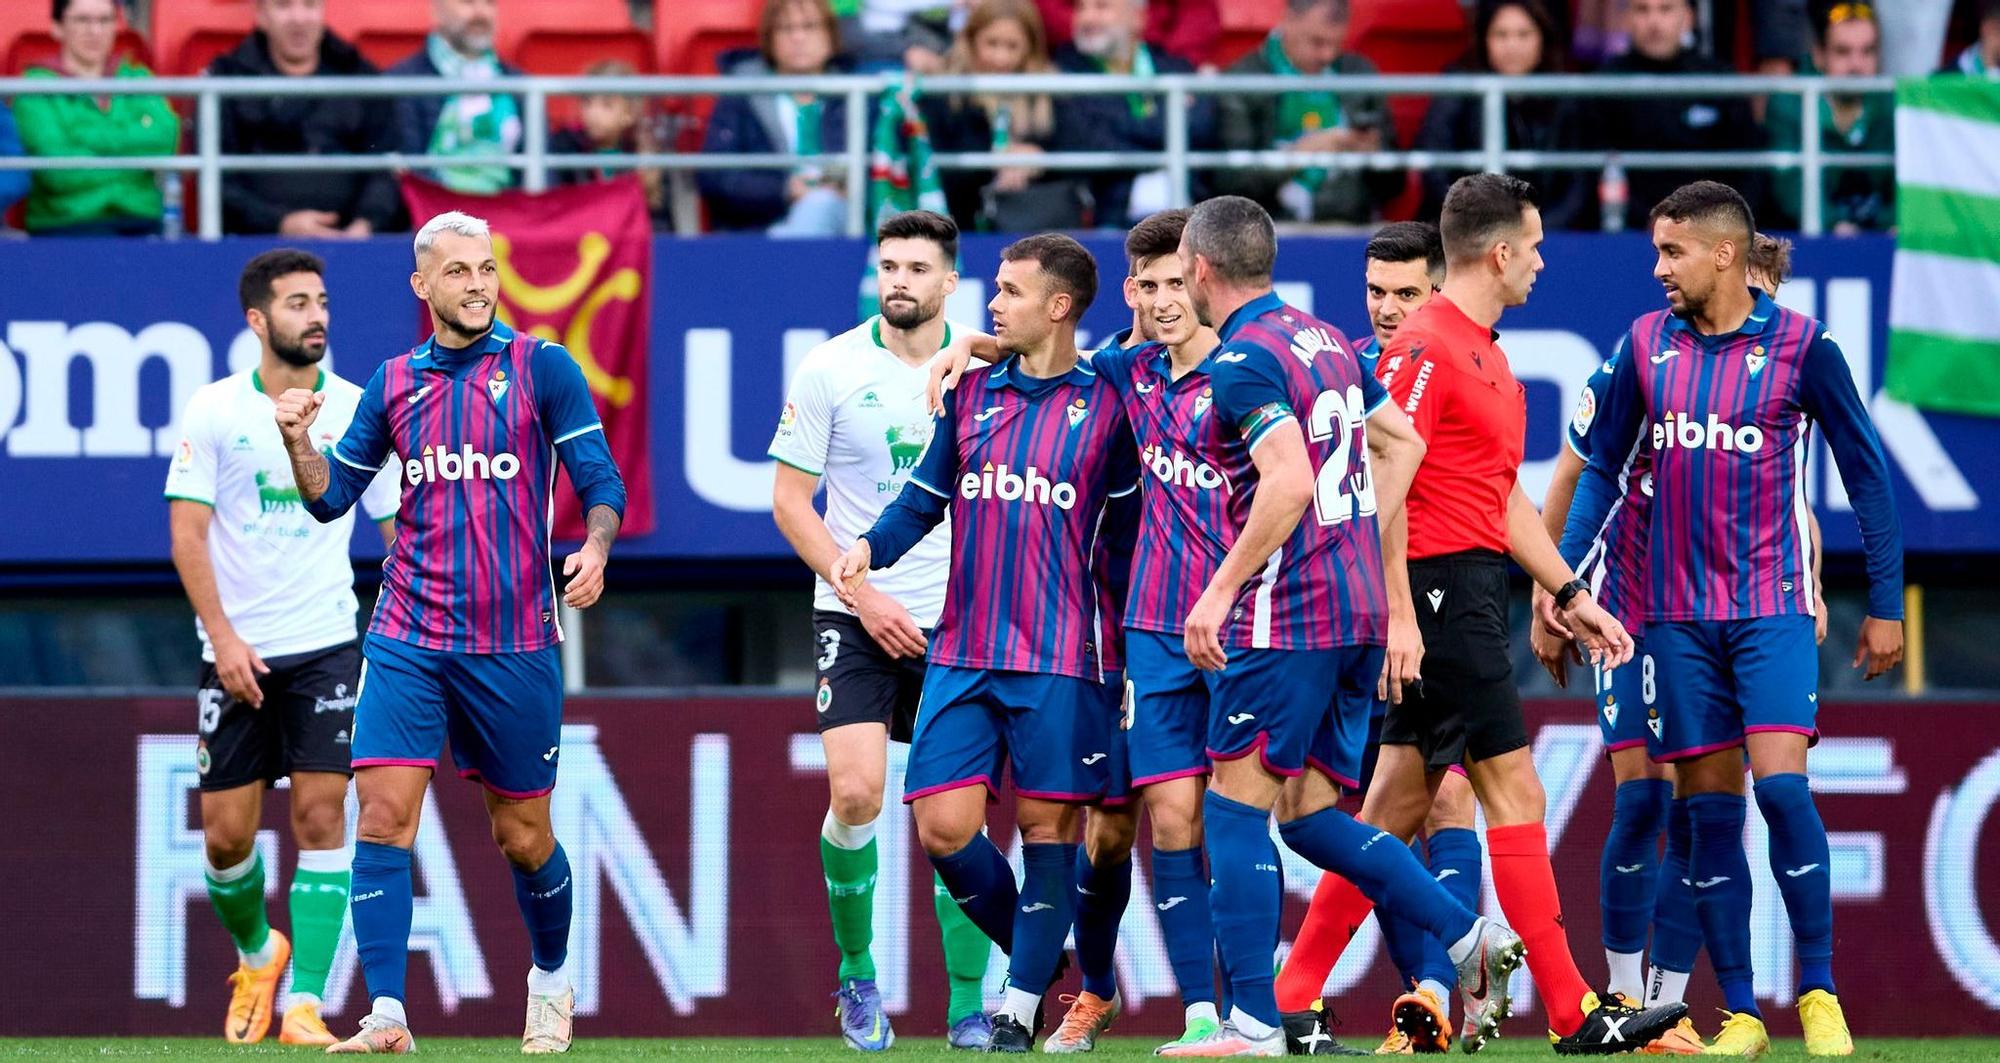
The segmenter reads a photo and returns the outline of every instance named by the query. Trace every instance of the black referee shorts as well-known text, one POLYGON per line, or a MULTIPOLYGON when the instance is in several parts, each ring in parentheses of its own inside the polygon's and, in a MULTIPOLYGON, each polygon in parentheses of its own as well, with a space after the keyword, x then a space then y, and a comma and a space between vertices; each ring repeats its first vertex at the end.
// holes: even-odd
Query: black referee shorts
POLYGON ((1429 771, 1443 770, 1468 758, 1481 761, 1528 746, 1528 737, 1512 669, 1507 614, 1508 593, 1506 559, 1491 551, 1469 551, 1409 561, 1408 572, 1425 653, 1421 664, 1422 682, 1405 688, 1402 702, 1389 705, 1380 742, 1418 747, 1429 771))

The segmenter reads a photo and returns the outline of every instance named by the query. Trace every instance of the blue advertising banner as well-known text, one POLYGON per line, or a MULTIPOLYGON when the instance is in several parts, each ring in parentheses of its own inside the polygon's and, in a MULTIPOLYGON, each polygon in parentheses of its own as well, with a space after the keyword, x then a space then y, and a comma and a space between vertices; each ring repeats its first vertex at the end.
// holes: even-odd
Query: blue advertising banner
MULTIPOLYGON (((35 240, 0 247, 0 565, 165 562, 169 541, 161 490, 182 407, 196 386, 256 362, 258 349, 234 297, 238 271, 268 241, 178 242, 35 240)), ((621 542, 620 555, 668 559, 777 557, 789 553, 768 516, 773 464, 764 457, 791 369, 811 346, 855 322, 866 246, 858 241, 774 241, 750 236, 656 240, 650 406, 658 531, 621 542)), ((1794 253, 1798 272, 1780 301, 1822 318, 1846 351, 1896 472, 1906 543, 1912 552, 1999 551, 2000 420, 1921 413, 1881 393, 1893 241, 1868 238, 1802 240, 1794 253)), ((1542 496, 1574 394, 1633 317, 1661 305, 1649 245, 1641 235, 1556 235, 1543 247, 1547 264, 1530 301, 1502 320, 1502 340, 1529 392, 1526 490, 1542 496)), ((401 238, 314 246, 328 261, 333 369, 358 383, 417 340, 421 308, 409 290, 410 249, 401 238)), ((1361 237, 1291 237, 1280 241, 1280 294, 1358 335, 1363 329, 1361 237)), ((956 320, 981 326, 1003 239, 971 236, 963 249, 965 274, 946 311, 956 320)), ((1119 292, 1124 266, 1120 239, 1110 233, 1086 240, 1106 270, 1101 294, 1083 322, 1091 344, 1130 323, 1119 292)), ((1820 444, 1808 480, 1831 551, 1858 550, 1858 534, 1833 465, 1820 444)), ((361 552, 379 547, 357 536, 361 552)))

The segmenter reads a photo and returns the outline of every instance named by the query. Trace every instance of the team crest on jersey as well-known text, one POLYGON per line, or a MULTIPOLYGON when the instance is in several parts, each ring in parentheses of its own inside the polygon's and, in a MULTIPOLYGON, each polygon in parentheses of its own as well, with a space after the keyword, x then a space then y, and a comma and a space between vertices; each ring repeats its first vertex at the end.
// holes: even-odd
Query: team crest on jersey
POLYGON ((1143 382, 1138 382, 1134 385, 1139 394, 1150 394, 1156 389, 1157 385, 1143 382))
POLYGON ((1202 416, 1213 404, 1213 387, 1205 387, 1195 401, 1193 412, 1193 416, 1198 417, 1202 416))
POLYGON ((1078 397, 1066 411, 1070 427, 1073 429, 1080 425, 1088 413, 1088 406, 1084 399, 1078 397))
POLYGON ((1758 375, 1769 359, 1762 344, 1754 347, 1752 351, 1744 357, 1750 377, 1754 378, 1758 375))
POLYGON ((1579 437, 1585 436, 1594 420, 1596 409, 1596 399, 1593 391, 1587 385, 1581 394, 1572 418, 1572 430, 1579 437))
POLYGON ((883 404, 877 393, 871 390, 865 393, 858 404, 859 408, 881 408, 883 404))
POLYGON ((1339 351, 1338 345, 1325 328, 1313 326, 1301 330, 1294 335, 1290 351, 1305 365, 1310 368, 1318 354, 1324 351, 1339 351))
POLYGON ((496 405, 501 403, 510 386, 504 370, 495 373, 487 382, 487 388, 492 399, 496 405))
POLYGON ((245 452, 253 450, 254 446, 247 434, 239 434, 234 443, 232 449, 235 452, 245 452))

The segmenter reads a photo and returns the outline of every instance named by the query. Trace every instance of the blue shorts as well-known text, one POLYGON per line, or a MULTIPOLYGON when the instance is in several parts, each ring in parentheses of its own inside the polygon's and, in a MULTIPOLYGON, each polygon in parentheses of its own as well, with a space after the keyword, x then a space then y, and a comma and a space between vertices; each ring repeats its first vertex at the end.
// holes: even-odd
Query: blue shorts
POLYGON ((1119 807, 1128 804, 1135 790, 1132 784, 1129 749, 1128 708, 1131 688, 1124 672, 1109 672, 1100 694, 1111 717, 1109 777, 1106 791, 1100 803, 1109 807, 1119 807))
POLYGON ((1282 777, 1298 776, 1309 764, 1344 788, 1358 791, 1373 702, 1385 652, 1382 646, 1354 646, 1320 650, 1232 650, 1227 667, 1217 677, 1208 730, 1208 755, 1215 760, 1235 759, 1257 752, 1267 770, 1282 777))
POLYGON ((543 796, 554 789, 562 719, 563 691, 559 647, 519 653, 475 654, 426 649, 396 640, 370 636, 365 643, 352 746, 353 768, 396 765, 434 767, 448 734, 452 757, 462 777, 477 780, 498 796, 521 799, 543 796))
POLYGON ((1064 675, 973 669, 933 663, 927 670, 905 774, 905 803, 936 793, 981 783, 997 795, 1003 769, 1010 769, 1012 789, 1017 796, 1081 803, 1097 802, 1111 790, 1114 733, 1118 730, 1117 687, 1064 675))
POLYGON ((1818 654, 1811 615, 1786 615, 1726 621, 1651 622, 1645 632, 1645 653, 1626 666, 1639 686, 1638 703, 1646 707, 1649 751, 1654 760, 1674 761, 1742 745, 1747 733, 1791 731, 1816 742, 1818 654))
POLYGON ((1608 677, 1600 666, 1592 665, 1598 726, 1607 753, 1647 745, 1649 733, 1649 712, 1656 708, 1657 696, 1647 697, 1648 690, 1657 691, 1657 663, 1652 666, 1655 670, 1655 683, 1650 687, 1641 680, 1647 666, 1645 662, 1646 646, 1642 638, 1636 637, 1633 658, 1626 665, 1613 670, 1608 677))
POLYGON ((1207 740, 1210 707, 1217 676, 1196 668, 1187 658, 1182 635, 1130 630, 1124 632, 1128 683, 1132 688, 1132 704, 1127 735, 1133 789, 1181 777, 1203 775, 1208 771, 1207 740))

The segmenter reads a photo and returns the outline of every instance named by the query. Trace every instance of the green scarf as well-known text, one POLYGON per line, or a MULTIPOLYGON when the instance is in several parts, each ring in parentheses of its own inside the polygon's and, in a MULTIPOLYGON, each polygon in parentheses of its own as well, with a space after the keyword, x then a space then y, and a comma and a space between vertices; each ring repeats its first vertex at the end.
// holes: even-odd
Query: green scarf
MULTIPOLYGON (((1157 111, 1158 98, 1148 93, 1131 93, 1126 98, 1132 117, 1136 121, 1149 121, 1157 111)), ((1156 75, 1156 68, 1148 46, 1142 41, 1135 46, 1130 73, 1131 77, 1150 78, 1156 75)), ((1103 73, 1111 73, 1109 66, 1103 59, 1092 57, 1092 61, 1103 73)))
MULTIPOLYGON (((1279 99, 1278 143, 1288 144, 1309 133, 1344 127, 1344 116, 1337 96, 1329 91, 1285 93, 1279 99)), ((1275 73, 1286 76, 1305 76, 1292 63, 1284 51, 1279 31, 1273 30, 1267 37, 1262 53, 1275 73)), ((1328 175, 1325 170, 1316 168, 1303 171, 1294 179, 1310 192, 1315 191, 1328 175)), ((1315 73, 1333 73, 1331 66, 1315 73)))
MULTIPOLYGON (((427 151, 434 155, 506 154, 519 146, 524 131, 516 100, 508 94, 457 94, 446 97, 427 151)), ((493 52, 474 58, 463 57, 435 32, 426 39, 427 54, 443 78, 485 80, 502 76, 499 60, 493 52)), ((441 183, 456 191, 477 194, 495 194, 515 185, 513 169, 504 165, 469 164, 443 167, 435 174, 441 183)))
MULTIPOLYGON (((932 148, 928 129, 916 102, 917 92, 907 75, 899 89, 883 97, 871 141, 869 213, 872 226, 901 211, 920 209, 948 215, 949 211, 937 169, 931 160, 932 148)), ((875 280, 876 254, 872 246, 861 282, 861 317, 879 313, 879 299, 875 280)))

